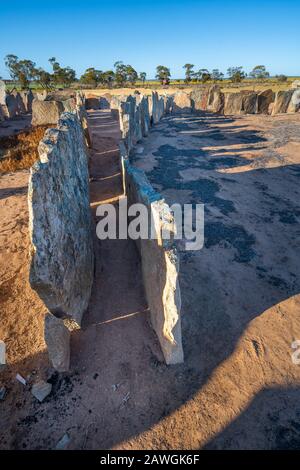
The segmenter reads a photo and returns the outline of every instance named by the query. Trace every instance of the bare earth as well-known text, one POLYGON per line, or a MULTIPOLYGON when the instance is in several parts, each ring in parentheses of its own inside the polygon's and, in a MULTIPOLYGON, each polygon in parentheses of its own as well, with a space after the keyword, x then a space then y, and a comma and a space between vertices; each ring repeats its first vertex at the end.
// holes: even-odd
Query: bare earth
MULTIPOLYGON (((181 252, 181 285, 183 305, 183 331, 185 363, 177 366, 165 366, 156 339, 148 324, 148 313, 141 283, 140 263, 134 243, 130 241, 95 241, 96 259, 96 275, 91 302, 81 331, 72 332, 72 371, 68 374, 56 375, 49 365, 43 340, 43 317, 45 308, 28 284, 27 188, 28 172, 24 171, 0 177, 0 235, 1 239, 0 290, 0 337, 7 343, 9 368, 0 372, 0 383, 7 385, 8 393, 1 406, 0 448, 52 449, 66 432, 70 437, 69 449, 130 448, 152 449, 203 448, 300 448, 300 410, 299 395, 300 367, 291 362, 291 341, 300 338, 300 251, 299 242, 300 196, 300 115, 286 115, 274 117, 252 116, 233 118, 209 115, 164 118, 141 144, 145 152, 135 156, 135 164, 145 169, 151 182, 163 193, 168 202, 205 202, 205 246, 199 252, 181 252), (39 377, 50 379, 53 384, 53 392, 42 404, 38 404, 28 389, 14 380, 16 371, 33 382, 39 377)), ((99 202, 117 199, 122 193, 117 149, 118 127, 107 112, 90 112, 93 148, 90 163, 92 212, 99 202)))

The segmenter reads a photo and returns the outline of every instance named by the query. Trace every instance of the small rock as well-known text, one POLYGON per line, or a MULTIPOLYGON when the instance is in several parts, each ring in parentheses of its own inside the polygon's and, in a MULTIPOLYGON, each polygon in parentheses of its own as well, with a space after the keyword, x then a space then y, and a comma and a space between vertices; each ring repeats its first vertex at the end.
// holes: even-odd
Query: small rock
POLYGON ((27 383, 25 379, 19 374, 16 375, 16 380, 18 381, 25 386, 26 386, 26 382, 27 383))
POLYGON ((0 401, 4 400, 6 393, 6 389, 3 385, 1 388, 0 386, 0 401))
POLYGON ((66 433, 58 442, 55 448, 57 450, 62 450, 66 448, 70 441, 70 438, 68 434, 66 433))
POLYGON ((49 383, 44 381, 40 381, 38 382, 32 386, 31 392, 34 397, 37 398, 39 402, 42 402, 51 392, 52 388, 52 384, 49 383))

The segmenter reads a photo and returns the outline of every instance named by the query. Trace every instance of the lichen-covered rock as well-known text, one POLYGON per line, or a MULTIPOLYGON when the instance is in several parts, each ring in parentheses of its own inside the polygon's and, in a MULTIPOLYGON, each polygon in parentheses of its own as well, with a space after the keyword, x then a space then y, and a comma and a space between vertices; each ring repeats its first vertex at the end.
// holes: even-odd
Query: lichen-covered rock
POLYGON ((32 103, 32 125, 38 125, 57 124, 61 114, 63 113, 64 109, 62 102, 58 101, 46 101, 48 100, 41 101, 35 98, 32 103))
POLYGON ((19 92, 14 92, 13 95, 14 96, 16 100, 17 110, 17 114, 24 114, 27 112, 25 104, 21 95, 19 92))
POLYGON ((5 100, 5 104, 2 105, 2 109, 4 114, 6 118, 14 118, 18 113, 18 106, 17 101, 14 95, 12 94, 6 94, 5 100))
POLYGON ((257 101, 258 97, 257 93, 247 92, 243 93, 242 106, 241 112, 245 114, 256 114, 257 112, 257 101))
POLYGON ((290 113, 294 113, 299 111, 300 109, 300 88, 294 90, 289 104, 287 112, 290 113))
POLYGON ((274 102, 275 97, 275 93, 270 89, 262 91, 258 94, 257 103, 257 113, 266 114, 270 113, 269 112, 269 108, 270 104, 274 102))
POLYGON ((7 93, 6 92, 6 86, 4 81, 0 80, 0 105, 6 105, 6 103, 5 101, 7 93))
POLYGON ((148 134, 150 127, 150 123, 149 106, 148 97, 143 95, 140 95, 136 97, 137 102, 139 103, 141 116, 141 128, 142 136, 146 137, 148 134))
POLYGON ((62 319, 56 317, 50 313, 47 313, 45 319, 44 332, 44 336, 47 347, 49 358, 52 365, 57 371, 61 372, 65 372, 69 370, 70 360, 70 331, 62 319))
POLYGON ((88 305, 93 281, 94 260, 89 196, 88 157, 82 129, 76 114, 64 113, 59 121, 57 129, 48 129, 39 146, 40 161, 33 165, 30 175, 28 200, 29 204, 29 229, 31 244, 31 254, 30 281, 32 288, 36 290, 50 312, 61 317, 70 317, 80 324, 82 316, 88 305))
POLYGON ((173 100, 173 96, 171 95, 165 95, 163 96, 164 102, 164 110, 165 114, 168 114, 172 112, 173 100))
POLYGON ((164 201, 159 194, 155 192, 143 171, 132 166, 128 160, 124 158, 126 193, 129 203, 142 203, 147 207, 156 228, 157 238, 141 239, 138 244, 141 256, 143 280, 147 300, 151 315, 151 324, 158 337, 165 360, 167 364, 175 364, 183 362, 184 358, 182 345, 181 324, 181 297, 178 277, 179 271, 179 256, 172 240, 163 240, 161 236, 162 230, 175 224, 174 220, 169 207, 164 201))
POLYGON ((293 92, 292 90, 288 90, 286 91, 278 91, 275 96, 274 106, 273 107, 272 111, 272 115, 283 113, 286 113, 288 109, 289 105, 293 92))
POLYGON ((27 90, 25 91, 21 91, 20 94, 21 97, 25 107, 25 109, 27 113, 31 113, 32 111, 32 104, 34 97, 34 96, 31 90, 27 90))
POLYGON ((193 110, 198 111, 205 111, 207 108, 209 89, 208 87, 196 87, 191 93, 191 99, 193 110))
POLYGON ((207 105, 206 109, 209 111, 217 113, 222 113, 224 108, 224 95, 221 91, 219 86, 217 85, 213 85, 213 86, 209 88, 208 94, 207 105))
POLYGON ((61 102, 63 106, 63 111, 66 112, 74 112, 76 108, 76 102, 75 98, 69 98, 65 100, 62 100, 61 102))
POLYGON ((178 92, 174 94, 172 112, 175 113, 191 113, 192 111, 192 104, 190 96, 187 93, 183 92, 178 92))
POLYGON ((224 114, 227 115, 241 114, 242 107, 243 103, 243 94, 239 93, 226 93, 225 96, 224 110, 224 114))

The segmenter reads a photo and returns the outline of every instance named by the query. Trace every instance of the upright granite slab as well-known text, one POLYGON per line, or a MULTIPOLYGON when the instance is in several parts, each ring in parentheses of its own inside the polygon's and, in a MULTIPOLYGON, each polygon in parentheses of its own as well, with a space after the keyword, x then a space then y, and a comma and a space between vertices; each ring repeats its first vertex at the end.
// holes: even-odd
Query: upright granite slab
POLYGON ((269 108, 270 104, 274 102, 275 97, 275 93, 270 89, 262 91, 258 94, 257 103, 257 113, 266 114, 270 113, 269 112, 269 108))
POLYGON ((241 114, 241 112, 243 104, 243 94, 241 93, 226 93, 225 96, 224 110, 224 114, 227 115, 241 114))
POLYGON ((209 92, 209 88, 207 87, 195 87, 191 93, 190 98, 191 96, 191 101, 193 110, 196 111, 204 111, 207 109, 207 105, 209 92))
POLYGON ((61 114, 63 113, 64 109, 63 105, 61 101, 51 101, 46 100, 42 101, 35 98, 32 103, 32 125, 38 125, 57 124, 61 114))
POLYGON ((293 94, 292 94, 290 102, 288 107, 287 112, 290 113, 298 112, 300 109, 300 88, 293 90, 293 94))
POLYGON ((183 92, 178 92, 174 94, 174 96, 172 110, 173 113, 191 113, 192 111, 192 104, 190 96, 187 93, 183 92))
POLYGON ((275 96, 275 99, 272 111, 272 115, 283 113, 286 113, 288 109, 292 95, 293 95, 293 90, 289 90, 285 91, 278 91, 275 96))
POLYGON ((37 292, 51 313, 60 318, 72 318, 79 324, 88 305, 93 281, 94 259, 92 236, 92 226, 89 200, 88 157, 82 128, 76 115, 71 113, 64 113, 59 121, 57 129, 48 129, 39 146, 40 161, 31 168, 28 199, 29 207, 29 229, 31 244, 31 255, 30 280, 31 285, 37 292))
POLYGON ((144 172, 130 164, 129 160, 125 158, 123 162, 126 193, 129 204, 140 203, 148 208, 149 224, 153 221, 157 238, 141 239, 137 241, 141 257, 144 289, 151 315, 151 324, 157 335, 165 360, 167 364, 177 364, 183 362, 184 358, 182 344, 181 321, 181 297, 178 277, 179 273, 179 258, 174 241, 163 239, 161 235, 163 230, 172 227, 175 231, 175 224, 173 216, 169 207, 158 193, 152 187, 144 172))

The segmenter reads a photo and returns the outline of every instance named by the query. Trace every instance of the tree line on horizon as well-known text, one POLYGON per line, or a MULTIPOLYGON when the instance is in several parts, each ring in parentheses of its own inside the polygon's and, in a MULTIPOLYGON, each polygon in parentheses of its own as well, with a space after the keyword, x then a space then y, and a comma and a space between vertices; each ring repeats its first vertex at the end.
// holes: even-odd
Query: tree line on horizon
MULTIPOLYGON (((5 64, 13 81, 18 83, 22 89, 29 88, 31 83, 35 82, 42 88, 48 90, 54 89, 58 87, 69 87, 72 83, 77 82, 94 87, 101 86, 110 88, 114 87, 122 87, 128 85, 134 86, 139 80, 144 84, 147 76, 145 72, 138 73, 133 66, 124 64, 122 61, 115 62, 113 70, 102 71, 90 66, 77 80, 75 70, 68 66, 63 68, 54 56, 48 60, 53 72, 49 72, 40 67, 37 67, 35 62, 27 59, 20 60, 16 55, 8 54, 5 58, 5 64)), ((207 69, 194 70, 194 64, 186 63, 183 67, 185 70, 185 77, 184 81, 186 84, 195 83, 219 82, 225 79, 224 74, 218 69, 213 69, 211 72, 207 69)), ((229 67, 227 70, 227 77, 233 83, 240 83, 247 77, 259 81, 263 81, 271 76, 264 65, 258 65, 247 75, 242 66, 236 67, 229 67)), ((170 68, 159 64, 156 68, 156 74, 155 78, 163 85, 170 85, 171 77, 170 68)), ((276 75, 277 80, 283 82, 287 80, 287 75, 276 75)))

